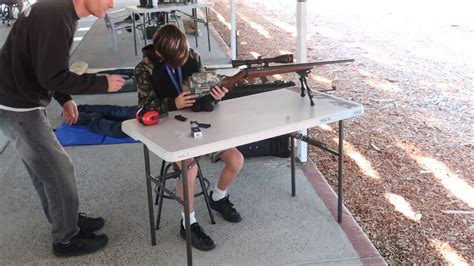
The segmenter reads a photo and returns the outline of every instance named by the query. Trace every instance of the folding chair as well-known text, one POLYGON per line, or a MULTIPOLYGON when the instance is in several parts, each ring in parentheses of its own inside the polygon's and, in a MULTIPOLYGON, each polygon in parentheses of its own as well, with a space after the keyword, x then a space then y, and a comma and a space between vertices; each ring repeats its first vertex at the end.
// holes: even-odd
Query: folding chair
MULTIPOLYGON (((176 179, 181 176, 181 172, 174 163, 167 163, 166 161, 162 161, 160 176, 156 178, 161 183, 163 187, 166 187, 166 181, 170 179, 176 179), (174 172, 168 174, 171 167, 174 172)), ((210 182, 202 175, 201 168, 198 162, 196 161, 198 168, 198 173, 196 177, 199 181, 202 191, 198 193, 195 193, 194 197, 197 197, 203 195, 204 197, 209 214, 212 224, 215 224, 214 216, 210 207, 208 191, 209 185, 210 187, 210 182)), ((163 199, 175 199, 167 195, 165 195, 165 191, 161 187, 157 185, 155 189, 156 194, 155 205, 158 205, 158 209, 156 219, 155 231, 159 229, 163 199)))
MULTIPOLYGON (((132 19, 129 12, 128 13, 125 9, 121 9, 116 11, 106 13, 106 15, 104 19, 106 26, 108 30, 109 40, 109 47, 112 48, 116 53, 118 50, 118 31, 123 30, 132 29, 133 25, 132 19), (129 20, 127 16, 130 16, 129 20)), ((135 20, 135 28, 143 31, 143 25, 141 20, 135 20)), ((138 39, 140 43, 140 38, 138 38, 138 39)))

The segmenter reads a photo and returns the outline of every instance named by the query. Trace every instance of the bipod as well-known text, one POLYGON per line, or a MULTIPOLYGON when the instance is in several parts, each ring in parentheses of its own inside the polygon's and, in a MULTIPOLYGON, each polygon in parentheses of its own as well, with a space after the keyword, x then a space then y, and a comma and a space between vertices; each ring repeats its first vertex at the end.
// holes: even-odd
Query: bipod
POLYGON ((308 85, 307 80, 308 74, 312 71, 308 70, 304 70, 306 71, 297 72, 298 76, 299 74, 299 78, 301 85, 301 97, 305 97, 305 90, 307 91, 308 97, 309 97, 311 106, 314 106, 313 95, 311 90, 308 85))

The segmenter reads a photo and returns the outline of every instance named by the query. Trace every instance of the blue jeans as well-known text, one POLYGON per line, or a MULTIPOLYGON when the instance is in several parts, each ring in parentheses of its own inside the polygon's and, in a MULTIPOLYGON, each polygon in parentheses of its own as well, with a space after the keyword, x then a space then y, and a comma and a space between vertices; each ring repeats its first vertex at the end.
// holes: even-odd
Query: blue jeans
POLYGON ((123 121, 134 118, 139 109, 139 106, 127 106, 105 105, 78 105, 78 112, 91 113, 99 113, 103 115, 103 117, 98 119, 93 119, 87 124, 87 128, 91 131, 100 134, 112 137, 119 138, 124 138, 129 136, 121 131, 121 125, 123 121))
POLYGON ((77 225, 78 219, 79 198, 76 180, 72 162, 63 148, 58 142, 49 123, 45 110, 36 110, 25 112, 17 112, 2 110, 0 108, 0 129, 6 137, 10 139, 14 148, 26 167, 41 201, 44 212, 48 220, 52 225, 52 237, 53 243, 66 243, 80 231, 77 225))

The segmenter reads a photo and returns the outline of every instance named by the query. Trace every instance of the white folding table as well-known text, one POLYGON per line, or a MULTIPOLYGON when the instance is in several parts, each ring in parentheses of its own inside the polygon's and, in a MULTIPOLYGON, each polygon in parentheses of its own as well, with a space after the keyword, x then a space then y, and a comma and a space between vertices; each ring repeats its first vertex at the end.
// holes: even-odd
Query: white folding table
MULTIPOLYGON (((128 120, 122 123, 122 130, 131 137, 142 142, 144 146, 146 180, 152 245, 156 245, 156 233, 154 227, 153 200, 151 182, 157 183, 157 179, 150 174, 149 150, 167 162, 175 162, 246 144, 265 139, 296 132, 300 130, 334 122, 339 122, 339 143, 338 151, 334 151, 328 148, 323 144, 306 136, 299 136, 300 139, 317 146, 337 156, 339 160, 338 169, 338 222, 341 222, 342 206, 343 141, 343 120, 362 115, 364 110, 362 105, 322 93, 313 92, 315 105, 311 106, 308 97, 301 97, 300 92, 293 89, 282 89, 219 102, 213 112, 202 112, 196 113, 189 110, 181 110, 170 112, 168 117, 161 119, 158 125, 150 126, 143 126, 135 120, 128 120), (192 138, 189 121, 212 124, 210 128, 202 129, 202 137, 192 138), (189 119, 185 123, 174 119, 174 115, 181 115, 189 119)), ((188 264, 192 264, 189 212, 186 171, 182 171, 184 190, 184 200, 183 204, 185 210, 186 240, 188 264)), ((295 171, 294 138, 298 134, 293 134, 291 138, 291 173, 292 195, 295 196, 295 171)), ((187 165, 183 164, 182 169, 186 169, 187 165)))
MULTIPOLYGON (((198 45, 198 22, 202 22, 206 25, 207 31, 208 43, 209 51, 211 50, 210 41, 209 22, 209 18, 208 9, 214 5, 212 2, 199 2, 197 3, 159 3, 155 6, 151 8, 147 8, 135 6, 127 6, 124 8, 131 13, 133 24, 132 31, 133 29, 134 41, 135 55, 137 55, 137 38, 135 26, 135 14, 142 15, 143 24, 145 29, 146 27, 147 23, 146 18, 148 13, 150 18, 152 13, 163 12, 172 12, 177 11, 183 13, 185 11, 192 10, 192 16, 195 26, 196 31, 195 34, 196 48, 198 45), (201 20, 197 18, 196 8, 204 8, 206 20, 201 20)), ((145 44, 146 46, 146 36, 144 28, 143 34, 145 44)))

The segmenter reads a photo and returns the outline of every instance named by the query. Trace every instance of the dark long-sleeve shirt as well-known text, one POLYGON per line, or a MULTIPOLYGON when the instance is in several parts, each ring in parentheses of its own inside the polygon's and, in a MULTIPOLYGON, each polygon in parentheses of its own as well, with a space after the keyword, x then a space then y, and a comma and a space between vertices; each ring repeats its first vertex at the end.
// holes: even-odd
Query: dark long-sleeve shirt
POLYGON ((0 105, 16 108, 31 108, 43 106, 47 106, 53 96, 61 105, 71 99, 70 94, 95 93, 106 92, 108 86, 106 77, 89 74, 78 75, 69 71, 70 49, 79 18, 75 11, 72 0, 45 0, 36 2, 30 9, 26 9, 19 17, 13 26, 0 53, 0 105))

